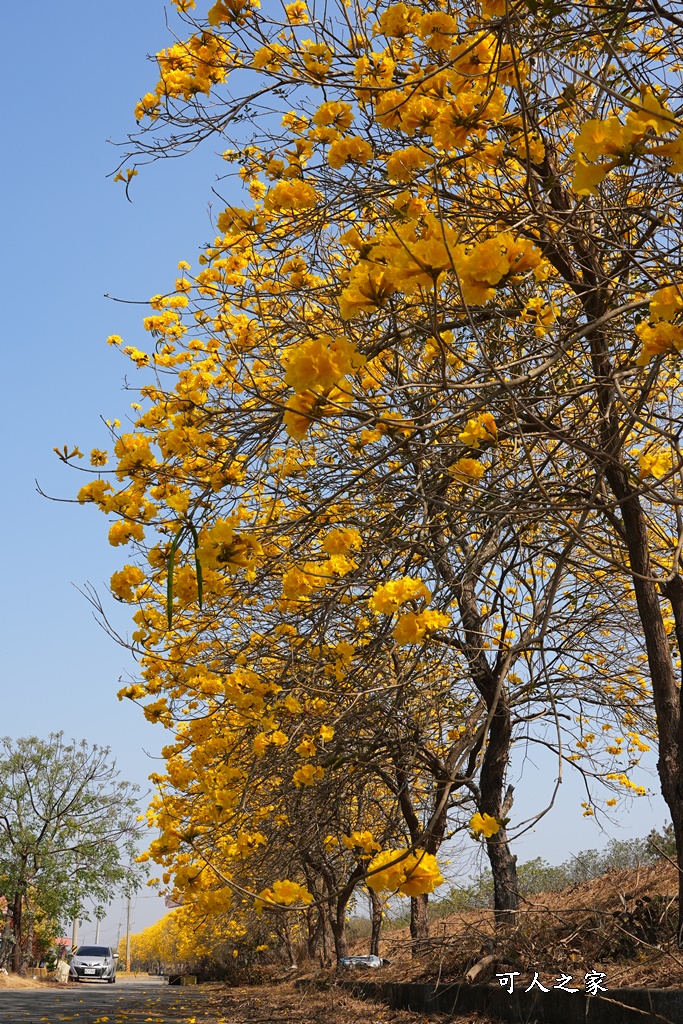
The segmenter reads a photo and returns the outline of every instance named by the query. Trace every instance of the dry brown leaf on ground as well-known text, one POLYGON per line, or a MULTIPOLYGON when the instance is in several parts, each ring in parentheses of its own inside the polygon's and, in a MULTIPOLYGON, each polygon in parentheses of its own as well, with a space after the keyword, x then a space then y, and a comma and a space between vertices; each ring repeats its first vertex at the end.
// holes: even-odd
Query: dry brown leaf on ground
POLYGON ((347 992, 333 985, 323 991, 312 986, 296 987, 291 983, 232 990, 218 998, 219 1010, 230 1024, 269 1024, 276 1021, 285 1024, 383 1024, 474 1024, 499 1024, 492 1017, 469 1014, 455 1016, 436 1013, 416 1013, 392 1009, 381 1003, 356 999, 347 992))

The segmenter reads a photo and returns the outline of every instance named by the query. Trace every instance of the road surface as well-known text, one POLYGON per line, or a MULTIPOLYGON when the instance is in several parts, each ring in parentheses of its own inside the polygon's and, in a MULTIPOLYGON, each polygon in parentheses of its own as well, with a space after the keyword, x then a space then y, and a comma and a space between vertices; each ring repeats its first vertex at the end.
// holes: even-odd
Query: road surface
POLYGON ((225 1020, 219 1014, 215 1002, 215 990, 211 988, 169 986, 166 979, 138 976, 127 977, 119 974, 115 985, 99 982, 86 982, 72 983, 67 987, 11 990, 0 989, 0 1023, 21 1022, 25 1024, 60 1024, 70 1020, 76 1024, 186 1024, 216 1024, 225 1020))
MULTIPOLYGON (((328 990, 294 988, 292 983, 241 988, 217 985, 207 986, 170 987, 165 979, 119 975, 115 985, 98 982, 79 983, 60 988, 50 987, 16 990, 0 989, 0 1024, 61 1024, 68 1021, 74 1024, 384 1024, 389 1019, 395 1024, 425 1024, 426 1015, 390 1009, 381 1003, 364 1002, 333 986, 328 990)), ((472 1015, 456 1016, 429 1013, 429 1024, 471 1024, 472 1015)), ((478 1024, 501 1024, 483 1015, 477 1018, 478 1024)))

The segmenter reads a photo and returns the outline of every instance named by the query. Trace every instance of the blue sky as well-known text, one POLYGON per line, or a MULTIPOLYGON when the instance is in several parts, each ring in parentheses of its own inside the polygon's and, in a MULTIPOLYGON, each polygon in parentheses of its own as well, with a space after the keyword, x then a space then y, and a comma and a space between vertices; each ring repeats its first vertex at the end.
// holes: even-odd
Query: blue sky
MULTIPOLYGON (((2 278, 4 391, 0 405, 4 499, 0 507, 5 555, 2 594, 3 679, 0 734, 45 736, 52 730, 111 747, 124 777, 144 787, 164 737, 159 727, 148 725, 137 706, 116 699, 119 680, 135 676, 135 662, 94 621, 89 605, 76 588, 90 582, 102 596, 114 627, 126 633, 129 613, 106 596, 107 580, 121 564, 120 550, 108 547, 104 516, 92 509, 46 501, 35 490, 35 478, 46 492, 61 498, 73 497, 81 481, 57 460, 52 446, 107 447, 107 433, 99 417, 124 420, 132 397, 122 390, 125 373, 135 383, 130 363, 104 341, 113 332, 144 348, 143 307, 105 300, 104 294, 141 301, 169 286, 180 258, 196 265, 196 251, 211 234, 207 211, 216 177, 225 169, 211 143, 188 159, 159 162, 142 170, 134 182, 132 205, 108 176, 118 163, 118 150, 106 140, 121 141, 135 126, 133 111, 137 99, 155 84, 155 69, 145 58, 169 43, 162 0, 118 0, 117 4, 38 0, 29 6, 4 5, 6 81, 12 84, 12 99, 5 104, 6 157, 2 163, 2 232, 8 257, 2 278)), ((552 812, 518 846, 521 861, 538 855, 559 863, 571 852, 606 843, 592 819, 581 818, 579 787, 567 780, 552 812)), ((667 817, 660 797, 636 801, 613 833, 621 838, 643 834, 667 817)), ((526 760, 517 812, 538 807, 554 775, 554 765, 526 760)), ((134 929, 139 930, 164 913, 163 902, 144 893, 134 908, 134 929)), ((118 904, 102 930, 102 941, 115 942, 122 914, 118 904)), ((95 927, 83 926, 81 940, 93 940, 95 927)), ((657 777, 640 780, 656 792, 657 777)))
MULTIPOLYGON (((99 417, 124 419, 132 397, 122 392, 123 376, 132 372, 129 361, 104 342, 112 332, 143 345, 142 308, 105 300, 104 294, 142 301, 174 280, 177 261, 192 257, 209 232, 207 210, 211 186, 224 164, 208 149, 198 158, 156 164, 135 180, 134 203, 127 203, 122 186, 106 177, 117 165, 118 152, 106 139, 121 140, 135 127, 133 111, 139 96, 156 83, 155 68, 145 58, 167 44, 164 5, 156 0, 120 0, 115 4, 36 0, 27 16, 25 5, 4 5, 7 81, 13 82, 14 99, 5 110, 5 158, 2 163, 2 233, 7 260, 3 279, 3 320, 4 394, 0 406, 4 495, 1 511, 5 553, 2 594, 3 677, 0 735, 46 735, 52 730, 111 747, 123 776, 147 788, 147 775, 158 766, 150 759, 165 741, 160 728, 148 724, 136 706, 116 699, 119 678, 135 674, 134 660, 103 633, 77 588, 89 582, 106 598, 106 582, 121 562, 121 550, 108 547, 105 518, 93 509, 46 501, 35 492, 35 478, 46 492, 72 498, 82 481, 57 460, 52 446, 107 447, 107 434, 99 417)), ((163 913, 163 900, 139 898, 133 919, 136 930, 163 913)), ((110 600, 106 606, 114 625, 125 632, 129 613, 110 600)), ((102 940, 115 941, 120 914, 117 910, 109 935, 104 928, 102 940)))

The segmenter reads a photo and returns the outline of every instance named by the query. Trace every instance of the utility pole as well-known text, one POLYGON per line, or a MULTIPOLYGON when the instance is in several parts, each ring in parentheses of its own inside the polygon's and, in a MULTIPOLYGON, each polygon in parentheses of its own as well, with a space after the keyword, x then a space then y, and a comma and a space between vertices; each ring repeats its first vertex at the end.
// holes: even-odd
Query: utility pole
MULTIPOLYGON (((72 934, 72 953, 77 948, 78 942, 79 922, 78 915, 80 907, 73 921, 72 934)), ((80 840, 81 834, 79 828, 76 834, 76 846, 75 850, 76 858, 76 879, 78 879, 78 874, 80 858, 80 840)))
POLYGON ((131 903, 130 896, 128 896, 127 901, 126 937, 126 945, 125 949, 126 963, 126 972, 130 974, 131 966, 130 943, 130 919, 131 903))
POLYGON ((96 927, 95 944, 99 946, 101 925, 102 921, 106 916, 106 910, 102 904, 98 904, 95 909, 96 927))

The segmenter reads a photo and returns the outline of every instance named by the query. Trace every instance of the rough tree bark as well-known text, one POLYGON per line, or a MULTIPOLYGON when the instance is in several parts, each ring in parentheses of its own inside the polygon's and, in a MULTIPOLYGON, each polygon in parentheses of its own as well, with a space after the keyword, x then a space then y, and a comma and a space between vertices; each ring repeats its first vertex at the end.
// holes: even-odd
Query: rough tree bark
MULTIPOLYGON (((364 866, 359 864, 352 872, 345 885, 337 894, 335 899, 330 899, 328 920, 334 937, 335 952, 337 959, 348 955, 348 945, 346 931, 346 917, 348 905, 357 883, 364 873, 364 866)), ((332 879, 325 878, 329 891, 334 891, 335 887, 332 879)))
POLYGON ((6 917, 2 934, 0 941, 0 967, 4 966, 5 962, 10 962, 13 945, 13 940, 11 922, 9 914, 6 917))
POLYGON ((23 945, 22 968, 22 974, 26 974, 29 968, 35 964, 33 947, 34 939, 34 931, 35 917, 33 909, 29 909, 26 915, 28 922, 26 933, 26 939, 23 945))
POLYGON ((322 940, 321 963, 322 967, 329 967, 332 963, 332 939, 328 916, 324 908, 321 907, 319 911, 322 924, 322 940))
MULTIPOLYGON (((429 938, 429 927, 428 910, 429 898, 427 893, 411 898, 411 913, 410 930, 411 938, 415 941, 429 938)), ((416 947, 413 945, 413 956, 418 955, 416 947)))
POLYGON ((379 946, 382 923, 382 902, 380 897, 370 888, 369 892, 371 907, 371 924, 370 955, 379 956, 379 946))
POLYGON ((12 970, 18 974, 22 973, 22 928, 23 894, 20 886, 15 893, 12 910, 12 920, 14 940, 14 945, 12 957, 12 970))
POLYGON ((662 595, 670 601, 674 615, 677 646, 683 658, 683 581, 678 574, 658 586, 651 562, 647 524, 639 497, 630 485, 624 466, 612 464, 606 469, 606 476, 620 505, 638 610, 642 625, 658 725, 659 743, 659 758, 657 764, 662 794, 671 814, 677 851, 679 910, 678 914, 677 945, 683 949, 683 736, 682 691, 677 679, 668 637, 664 625, 661 599, 662 595))
MULTIPOLYGON (((479 782, 480 792, 480 811, 503 821, 511 803, 511 788, 507 790, 509 801, 503 798, 506 771, 509 760, 512 736, 510 710, 505 694, 501 692, 491 719, 488 740, 482 763, 479 782)), ((486 847, 494 883, 494 910, 496 926, 513 925, 518 922, 519 896, 516 866, 517 858, 511 853, 505 827, 501 826, 497 834, 487 839, 486 847)))
POLYGON ((307 927, 307 953, 310 960, 314 959, 321 938, 322 918, 321 913, 309 908, 306 913, 307 927))

